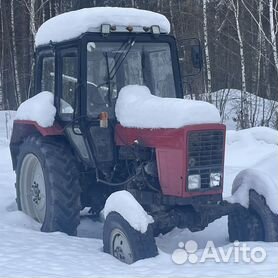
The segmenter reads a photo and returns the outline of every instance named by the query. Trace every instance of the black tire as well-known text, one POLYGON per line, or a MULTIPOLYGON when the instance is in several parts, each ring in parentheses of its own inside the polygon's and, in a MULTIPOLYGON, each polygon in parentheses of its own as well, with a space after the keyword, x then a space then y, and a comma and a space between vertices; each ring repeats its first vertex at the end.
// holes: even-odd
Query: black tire
MULTIPOLYGON (((132 254, 132 258, 130 263, 146 258, 155 257, 158 253, 151 225, 149 225, 147 230, 144 234, 134 229, 130 225, 119 213, 115 212, 110 212, 106 218, 103 229, 103 248, 104 252, 108 253, 116 257, 113 250, 112 243, 112 235, 114 230, 118 229, 124 234, 128 241, 132 254)), ((118 259, 124 262, 127 262, 123 260, 118 257, 118 259)))
POLYGON ((69 235, 76 235, 78 226, 80 222, 80 192, 79 175, 73 155, 68 146, 63 140, 53 138, 39 137, 33 136, 27 138, 24 143, 20 146, 20 151, 17 162, 16 175, 16 181, 17 203, 19 210, 24 210, 21 203, 22 198, 28 197, 22 196, 20 180, 21 174, 22 164, 26 156, 34 155, 38 160, 42 169, 45 187, 45 213, 44 219, 41 223, 41 231, 48 232, 60 231, 68 234, 69 235))
POLYGON ((278 242, 278 216, 273 213, 267 205, 264 197, 260 195, 254 190, 250 190, 249 195, 249 208, 247 209, 243 207, 237 209, 232 213, 228 217, 228 223, 229 239, 232 243, 236 240, 243 241, 253 241, 278 242))

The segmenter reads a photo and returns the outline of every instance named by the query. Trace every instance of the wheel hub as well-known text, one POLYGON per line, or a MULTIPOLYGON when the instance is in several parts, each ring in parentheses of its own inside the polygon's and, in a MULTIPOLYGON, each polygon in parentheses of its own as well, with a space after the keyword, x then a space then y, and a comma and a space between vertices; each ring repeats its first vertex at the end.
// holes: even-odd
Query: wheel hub
POLYGON ((115 229, 112 233, 112 255, 121 261, 127 263, 127 264, 131 264, 133 261, 133 256, 130 245, 127 238, 123 232, 117 229, 115 229))
POLYGON ((39 185, 35 180, 31 186, 32 201, 37 205, 38 205, 41 199, 40 192, 41 194, 40 188, 39 190, 39 185))

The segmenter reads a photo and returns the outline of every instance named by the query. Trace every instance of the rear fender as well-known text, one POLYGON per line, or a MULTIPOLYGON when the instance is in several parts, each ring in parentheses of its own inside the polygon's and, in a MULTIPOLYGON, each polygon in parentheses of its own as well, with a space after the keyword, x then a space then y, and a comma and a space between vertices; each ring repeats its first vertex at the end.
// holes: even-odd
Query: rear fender
POLYGON ((64 136, 64 132, 62 128, 56 123, 55 122, 53 126, 45 128, 38 125, 37 122, 33 121, 23 120, 15 120, 13 124, 13 130, 11 139, 10 144, 10 149, 12 160, 13 168, 15 171, 17 163, 17 159, 19 152, 19 148, 22 143, 23 143, 24 139, 32 135, 43 136, 64 136))

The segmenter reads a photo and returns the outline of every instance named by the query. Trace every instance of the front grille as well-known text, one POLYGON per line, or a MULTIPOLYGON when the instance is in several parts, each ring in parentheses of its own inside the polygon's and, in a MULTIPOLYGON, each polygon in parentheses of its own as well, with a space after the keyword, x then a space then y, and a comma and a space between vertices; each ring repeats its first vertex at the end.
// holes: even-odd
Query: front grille
POLYGON ((188 138, 188 175, 195 175, 197 174, 201 176, 201 188, 210 188, 210 173, 223 173, 224 146, 224 131, 216 131, 193 131, 189 133, 188 138))

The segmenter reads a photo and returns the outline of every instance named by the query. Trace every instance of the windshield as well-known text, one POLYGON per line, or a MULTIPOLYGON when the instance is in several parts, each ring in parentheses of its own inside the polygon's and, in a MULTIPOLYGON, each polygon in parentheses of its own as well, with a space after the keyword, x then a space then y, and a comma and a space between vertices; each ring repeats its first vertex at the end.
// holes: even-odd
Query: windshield
POLYGON ((114 112, 114 105, 121 88, 127 85, 144 85, 148 87, 153 95, 164 97, 176 97, 176 93, 173 74, 170 46, 166 43, 155 43, 137 42, 133 40, 122 43, 118 42, 89 42, 87 45, 87 110, 89 116, 98 117, 100 112, 107 111, 112 117, 114 112))

